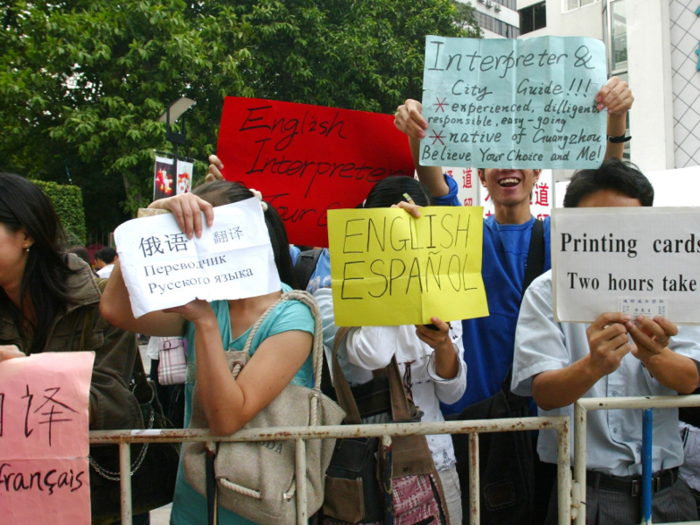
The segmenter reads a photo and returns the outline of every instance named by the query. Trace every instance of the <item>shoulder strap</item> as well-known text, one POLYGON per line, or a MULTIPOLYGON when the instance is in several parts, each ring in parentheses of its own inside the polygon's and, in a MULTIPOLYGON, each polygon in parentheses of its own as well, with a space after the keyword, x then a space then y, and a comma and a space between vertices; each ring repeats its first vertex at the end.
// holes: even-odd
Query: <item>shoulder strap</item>
POLYGON ((300 253, 296 263, 294 266, 294 273, 299 289, 306 290, 311 277, 314 272, 322 251, 321 247, 310 250, 307 250, 300 253))
POLYGON ((532 229, 525 274, 523 283, 522 294, 523 296, 528 287, 535 278, 544 273, 545 255, 544 228, 543 221, 535 219, 534 224, 532 229))
MULTIPOLYGON (((337 356, 340 345, 347 336, 351 328, 343 327, 338 329, 335 337, 332 356, 332 376, 338 404, 347 414, 345 420, 347 424, 361 424, 361 416, 356 401, 342 370, 337 356)), ((412 415, 406 392, 403 385, 395 356, 392 356, 391 362, 384 369, 389 380, 389 388, 391 400, 392 420, 398 422, 411 420, 412 415)))
POLYGON ((253 340, 263 322, 272 311, 281 303, 288 300, 296 300, 304 304, 310 309, 315 322, 315 329, 313 339, 313 355, 312 359, 314 376, 314 389, 320 392, 321 386, 323 355, 323 335, 321 315, 318 304, 311 294, 307 292, 298 290, 293 290, 284 294, 265 311, 252 327, 246 341, 243 351, 250 354, 250 349, 253 340))
MULTIPOLYGON (((535 219, 532 229, 527 262, 522 291, 521 300, 521 304, 525 293, 532 281, 544 272, 545 253, 544 232, 544 224, 542 220, 535 219)), ((513 367, 511 366, 502 384, 502 388, 508 396, 511 394, 510 387, 513 367)))

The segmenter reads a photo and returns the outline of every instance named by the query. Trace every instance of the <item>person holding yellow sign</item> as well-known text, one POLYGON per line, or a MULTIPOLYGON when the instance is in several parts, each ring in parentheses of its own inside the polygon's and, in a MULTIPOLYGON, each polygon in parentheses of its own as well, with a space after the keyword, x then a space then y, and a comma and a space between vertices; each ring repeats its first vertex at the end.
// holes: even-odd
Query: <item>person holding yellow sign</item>
MULTIPOLYGON (((338 356, 341 367, 351 386, 361 384, 373 379, 371 371, 386 367, 395 355, 407 391, 423 414, 421 422, 435 422, 444 421, 439 402, 451 403, 460 399, 466 388, 466 367, 462 362, 464 352, 461 340, 461 322, 449 323, 432 316, 433 325, 365 326, 352 328, 338 349, 338 356)), ((401 207, 419 218, 418 206, 428 206, 433 204, 433 200, 426 188, 420 182, 408 177, 390 177, 377 183, 370 192, 364 205, 365 208, 401 207)), ((456 461, 450 435, 426 436, 442 484, 451 524, 462 523, 461 492, 455 466, 456 461)), ((332 346, 337 330, 334 317, 332 292, 330 288, 321 288, 314 293, 321 309, 324 327, 324 341, 327 353, 332 346)))

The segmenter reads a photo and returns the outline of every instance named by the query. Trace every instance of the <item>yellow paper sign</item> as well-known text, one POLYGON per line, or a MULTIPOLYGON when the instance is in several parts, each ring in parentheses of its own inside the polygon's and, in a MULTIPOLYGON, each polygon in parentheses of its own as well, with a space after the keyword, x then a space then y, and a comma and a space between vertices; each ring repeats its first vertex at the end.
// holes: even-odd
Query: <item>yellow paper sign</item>
POLYGON ((467 319, 489 315, 484 286, 481 274, 483 225, 483 207, 427 207, 421 209, 421 217, 417 219, 404 210, 393 208, 328 210, 328 225, 335 321, 338 326, 380 326, 430 323, 433 316, 446 320, 467 319))

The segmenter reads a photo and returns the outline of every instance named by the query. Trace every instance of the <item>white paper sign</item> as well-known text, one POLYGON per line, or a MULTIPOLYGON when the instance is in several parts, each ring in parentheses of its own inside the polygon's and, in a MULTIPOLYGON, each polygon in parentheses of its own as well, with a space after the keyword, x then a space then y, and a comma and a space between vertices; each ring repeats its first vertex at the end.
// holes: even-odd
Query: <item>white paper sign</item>
POLYGON ((554 209, 552 217, 552 254, 555 321, 592 323, 601 313, 619 311, 650 316, 661 315, 678 324, 700 324, 700 208, 666 208, 631 207, 627 208, 598 208, 554 209))
POLYGON ((251 198, 237 203, 215 208, 215 219, 212 228, 207 227, 205 220, 202 237, 190 239, 182 233, 171 213, 128 221, 115 229, 115 237, 124 279, 129 292, 133 312, 135 317, 154 311, 186 304, 196 298, 205 300, 236 299, 258 296, 280 290, 281 286, 267 229, 259 199, 251 198))

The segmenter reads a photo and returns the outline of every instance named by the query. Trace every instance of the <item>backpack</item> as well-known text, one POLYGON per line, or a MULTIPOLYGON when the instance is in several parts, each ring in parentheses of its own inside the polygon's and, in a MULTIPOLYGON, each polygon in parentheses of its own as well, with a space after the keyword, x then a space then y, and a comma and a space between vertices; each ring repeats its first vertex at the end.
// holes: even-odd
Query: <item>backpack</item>
POLYGON ((294 266, 294 273, 297 283, 297 288, 300 290, 306 290, 313 274, 323 249, 321 248, 315 248, 313 249, 304 251, 300 253, 296 263, 294 266))

